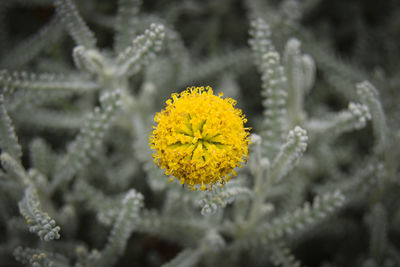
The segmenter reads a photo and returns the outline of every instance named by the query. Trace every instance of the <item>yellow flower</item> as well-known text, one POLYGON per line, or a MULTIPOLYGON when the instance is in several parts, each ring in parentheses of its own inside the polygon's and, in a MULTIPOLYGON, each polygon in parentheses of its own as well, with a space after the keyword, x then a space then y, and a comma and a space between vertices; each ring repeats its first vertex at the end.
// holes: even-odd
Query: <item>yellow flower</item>
POLYGON ((239 167, 248 158, 249 128, 245 128, 246 119, 241 110, 235 108, 236 101, 230 98, 222 99, 222 93, 218 96, 214 95, 211 87, 190 87, 179 94, 172 94, 172 99, 167 100, 165 109, 155 115, 154 119, 157 124, 150 138, 150 147, 156 151, 153 155, 155 163, 165 170, 166 175, 172 175, 179 179, 181 184, 186 184, 192 190, 196 190, 199 185, 202 190, 211 190, 213 185, 218 182, 222 185, 237 173, 233 169, 239 167))

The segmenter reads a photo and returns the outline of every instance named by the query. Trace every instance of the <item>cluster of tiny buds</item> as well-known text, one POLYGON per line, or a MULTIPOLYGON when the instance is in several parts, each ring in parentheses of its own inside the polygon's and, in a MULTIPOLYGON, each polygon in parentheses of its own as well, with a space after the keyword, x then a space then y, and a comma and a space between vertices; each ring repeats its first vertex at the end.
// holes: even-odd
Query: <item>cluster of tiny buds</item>
POLYGON ((348 108, 351 113, 357 120, 355 124, 355 128, 358 129, 363 128, 366 124, 367 120, 369 120, 371 119, 371 115, 367 106, 357 103, 350 102, 348 108))
POLYGON ((293 130, 289 131, 288 137, 288 141, 293 141, 298 143, 298 148, 301 150, 298 152, 303 152, 306 150, 308 138, 306 130, 305 130, 298 126, 296 126, 293 130))
POLYGON ((214 204, 212 201, 212 203, 208 203, 204 204, 203 208, 201 209, 201 213, 203 216, 215 214, 218 208, 218 207, 215 202, 214 204))
POLYGON ((134 206, 137 207, 141 207, 143 204, 143 195, 133 190, 130 190, 126 195, 124 199, 123 200, 123 204, 126 205, 129 200, 134 199, 133 202, 134 206))
POLYGON ((127 47, 124 52, 123 52, 118 56, 117 61, 124 61, 131 52, 138 49, 143 52, 148 50, 152 45, 153 47, 153 42, 151 41, 154 41, 154 46, 153 50, 157 51, 161 50, 162 42, 165 36, 164 29, 165 29, 163 25, 159 24, 152 23, 150 26, 150 29, 146 29, 144 33, 144 35, 142 35, 136 38, 133 42, 133 47, 132 45, 127 47))
POLYGON ((251 23, 251 29, 250 34, 255 37, 269 37, 270 35, 271 34, 269 25, 266 23, 260 18, 256 19, 258 20, 253 20, 251 23))
MULTIPOLYGON (((266 71, 264 75, 262 75, 262 80, 267 84, 270 86, 275 86, 281 83, 286 83, 287 80, 284 74, 284 69, 283 67, 279 65, 280 58, 278 53, 276 52, 267 52, 269 53, 263 55, 263 63, 265 66, 266 71)), ((284 90, 280 90, 278 91, 282 91, 284 90)))
MULTIPOLYGON (((270 39, 271 34, 270 30, 269 25, 265 23, 262 19, 258 19, 253 21, 252 20, 251 25, 250 34, 253 38, 250 39, 248 43, 252 48, 255 52, 256 50, 258 54, 264 54, 272 49, 272 43, 270 39)), ((260 64, 259 59, 259 55, 256 55, 255 58, 256 62, 259 62, 256 64, 260 64)))
MULTIPOLYGON (((162 41, 163 40, 165 36, 164 29, 165 29, 163 25, 159 24, 152 23, 150 26, 150 29, 148 29, 145 31, 145 35, 149 37, 149 38, 153 40, 157 39, 156 43, 155 41, 155 47, 153 48, 157 51, 161 49, 162 41)), ((150 46, 150 43, 149 44, 150 46)))
POLYGON ((154 37, 158 34, 164 35, 163 31, 164 31, 165 28, 164 27, 162 24, 158 24, 152 23, 150 26, 150 31, 148 30, 145 31, 146 34, 146 31, 149 35, 150 33, 150 37, 154 37))
POLYGON ((2 70, 0 73, 0 86, 4 87, 3 91, 11 93, 15 90, 15 87, 24 87, 30 85, 30 81, 40 80, 49 82, 54 81, 59 81, 67 78, 67 76, 62 74, 57 75, 57 77, 53 74, 47 73, 43 73, 39 75, 37 74, 24 71, 19 72, 15 71, 10 73, 6 70, 2 70))
POLYGON ((272 64, 276 64, 280 61, 280 57, 278 53, 276 52, 269 52, 263 55, 263 61, 264 59, 266 63, 272 65, 272 64))
POLYGON ((105 92, 101 95, 100 100, 101 103, 107 103, 105 102, 115 99, 118 101, 115 101, 115 105, 118 106, 122 105, 121 97, 122 93, 123 92, 119 89, 117 89, 110 92, 105 92))
POLYGON ((375 98, 379 96, 379 94, 375 87, 369 82, 368 81, 364 81, 362 82, 357 84, 356 86, 357 94, 362 97, 375 98))

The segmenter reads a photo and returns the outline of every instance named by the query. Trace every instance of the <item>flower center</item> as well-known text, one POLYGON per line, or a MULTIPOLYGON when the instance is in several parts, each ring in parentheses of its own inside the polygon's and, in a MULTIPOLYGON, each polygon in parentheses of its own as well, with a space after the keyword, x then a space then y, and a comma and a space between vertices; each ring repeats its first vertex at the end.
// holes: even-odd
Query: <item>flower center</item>
POLYGON ((183 148, 187 152, 189 152, 190 158, 194 161, 199 160, 202 164, 207 160, 212 152, 215 151, 215 148, 221 149, 227 146, 221 142, 221 134, 217 133, 211 134, 204 134, 204 125, 206 125, 207 120, 196 121, 196 119, 192 119, 191 115, 187 113, 184 126, 175 133, 188 137, 184 140, 178 141, 168 146, 171 148, 183 148))

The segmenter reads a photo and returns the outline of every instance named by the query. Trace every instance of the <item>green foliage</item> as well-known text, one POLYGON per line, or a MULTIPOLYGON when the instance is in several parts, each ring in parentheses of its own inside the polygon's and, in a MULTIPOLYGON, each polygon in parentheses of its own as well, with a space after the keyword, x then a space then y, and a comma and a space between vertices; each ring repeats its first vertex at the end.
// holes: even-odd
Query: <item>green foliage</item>
POLYGON ((67 259, 63 256, 59 254, 45 251, 39 249, 25 248, 21 247, 17 247, 14 251, 14 256, 16 260, 24 264, 29 264, 36 267, 49 267, 53 266, 62 267, 66 267, 70 266, 67 259))
POLYGON ((41 240, 48 241, 61 238, 59 233, 60 228, 52 218, 50 218, 46 212, 42 211, 38 195, 35 188, 30 186, 25 189, 25 193, 23 198, 18 204, 20 212, 25 219, 29 227, 29 231, 38 234, 41 240))
POLYGON ((54 166, 57 158, 57 155, 53 152, 48 144, 42 139, 37 138, 33 140, 30 145, 30 153, 31 165, 46 175, 51 176, 54 170, 54 166))
POLYGON ((52 182, 52 188, 53 190, 72 179, 75 174, 89 163, 90 157, 95 156, 96 150, 100 148, 102 139, 103 139, 105 132, 109 127, 117 112, 121 105, 121 92, 117 90, 113 92, 106 92, 100 97, 101 109, 98 107, 95 108, 93 113, 89 114, 85 126, 82 128, 80 133, 69 146, 67 152, 56 167, 54 179, 52 182))
POLYGON ((301 265, 299 261, 294 257, 289 249, 282 246, 282 245, 278 246, 272 250, 272 252, 271 259, 276 266, 289 267, 300 267, 301 265))
POLYGON ((84 21, 81 17, 75 5, 72 0, 56 0, 54 3, 57 10, 57 14, 63 22, 71 36, 74 40, 76 44, 81 45, 89 49, 95 47, 97 42, 95 37, 92 31, 88 27, 84 21))
POLYGON ((17 182, 22 185, 30 185, 31 181, 28 175, 23 167, 19 161, 15 159, 7 153, 5 152, 1 154, 1 160, 2 166, 6 171, 10 178, 14 179, 14 182, 17 182))
POLYGON ((137 29, 136 29, 138 21, 138 15, 141 3, 141 0, 119 0, 117 18, 116 17, 117 32, 114 38, 114 50, 117 52, 123 51, 127 47, 130 45, 131 41, 136 34, 137 29))
POLYGON ((79 70, 87 72, 91 74, 97 74, 102 72, 104 68, 106 63, 104 58, 97 50, 93 49, 87 49, 83 46, 78 46, 74 48, 73 53, 73 57, 75 65, 79 70))
POLYGON ((350 102, 348 106, 348 110, 337 113, 329 116, 329 119, 321 120, 310 120, 307 126, 314 134, 322 134, 329 135, 335 137, 340 135, 346 132, 365 127, 367 120, 371 120, 371 116, 367 106, 356 103, 350 102))
POLYGON ((50 95, 61 91, 71 91, 77 93, 82 93, 94 90, 99 87, 97 83, 90 81, 86 81, 80 77, 75 75, 53 74, 43 74, 29 73, 24 71, 20 72, 15 71, 11 73, 5 70, 0 72, 0 84, 2 88, 2 91, 5 96, 11 96, 20 90, 23 91, 34 91, 39 93, 42 92, 50 95))
POLYGON ((207 194, 205 198, 199 200, 198 204, 202 207, 201 212, 202 215, 207 215, 214 214, 220 206, 222 208, 236 200, 236 199, 245 197, 250 199, 253 195, 252 191, 248 188, 239 184, 239 183, 232 182, 222 188, 215 188, 214 190, 207 194))
POLYGON ((99 266, 109 266, 114 264, 117 260, 119 256, 123 253, 126 246, 127 241, 131 234, 134 229, 137 225, 140 209, 143 205, 143 196, 139 193, 138 193, 133 190, 129 190, 122 202, 122 206, 112 229, 106 245, 102 252, 102 256, 99 261, 99 266))
POLYGON ((295 166, 305 150, 306 150, 308 137, 305 130, 297 126, 297 127, 290 131, 289 132, 286 143, 282 146, 278 154, 272 163, 270 175, 270 179, 274 182, 277 182, 291 170, 295 166))
POLYGON ((254 54, 255 61, 261 74, 262 86, 261 94, 264 98, 263 102, 264 112, 264 118, 263 145, 268 157, 271 158, 275 156, 282 142, 281 138, 284 132, 284 117, 286 116, 287 80, 283 67, 280 62, 280 56, 276 51, 270 39, 271 38, 270 34, 269 27, 261 18, 252 22, 250 33, 253 39, 250 39, 250 44, 254 54))
POLYGON ((105 195, 102 191, 98 190, 89 184, 81 179, 76 181, 74 185, 73 198, 77 201, 82 201, 87 207, 87 208, 96 212, 98 221, 106 225, 110 225, 114 222, 116 217, 117 217, 121 200, 119 197, 115 198, 111 198, 105 195))
POLYGON ((4 103, 4 99, 3 95, 0 95, 0 146, 1 150, 7 152, 12 156, 17 159, 21 159, 22 153, 21 146, 19 145, 17 137, 15 133, 14 128, 9 117, 6 109, 4 103))
POLYGON ((164 25, 151 24, 149 29, 144 32, 144 34, 139 36, 134 39, 132 44, 123 51, 119 53, 116 59, 116 63, 118 67, 117 76, 130 76, 140 71, 143 67, 149 63, 149 61, 155 57, 155 52, 158 52, 161 48, 165 33, 164 32, 164 25))
POLYGON ((297 125, 302 125, 305 118, 305 115, 303 109, 303 100, 306 94, 310 91, 314 84, 316 71, 315 63, 311 56, 307 55, 302 55, 300 49, 301 44, 299 40, 295 39, 290 39, 286 45, 284 53, 284 67, 287 75, 288 95, 287 99, 288 107, 288 117, 291 127, 295 127, 297 125))
POLYGON ((14 116, 16 121, 21 124, 25 125, 26 127, 30 126, 34 128, 50 129, 75 130, 80 128, 84 123, 83 119, 85 115, 83 112, 79 112, 75 111, 71 112, 61 112, 55 111, 51 109, 45 108, 33 108, 34 112, 30 114, 26 113, 29 112, 22 107, 21 108, 26 112, 21 112, 14 116))
POLYGON ((0 1, 0 143, 1 155, 0 182, 0 266, 131 266, 303 266, 400 266, 399 232, 399 169, 400 134, 398 78, 400 67, 394 40, 398 23, 394 18, 400 7, 392 7, 394 13, 379 26, 365 20, 362 10, 372 1, 352 3, 358 8, 337 8, 346 1, 295 0, 192 1, 179 2, 127 0, 112 1, 36 0, 0 1), (148 138, 154 124, 154 114, 163 108, 168 95, 193 85, 211 85, 215 91, 235 99, 248 120, 246 127, 252 127, 248 160, 235 176, 222 187, 216 184, 210 192, 192 192, 176 182, 169 183, 163 172, 154 164, 148 138), (326 20, 326 9, 342 16, 326 20), (343 19, 346 29, 334 23, 343 19), (67 32, 72 38, 63 38, 67 32))
POLYGON ((254 246, 270 244, 276 240, 288 235, 292 235, 299 231, 303 230, 311 225, 314 225, 335 211, 344 204, 344 197, 339 191, 316 197, 311 205, 307 203, 302 207, 274 219, 272 222, 261 225, 257 231, 251 235, 251 238, 245 239, 241 242, 246 245, 254 246))
POLYGON ((356 84, 357 93, 361 99, 362 103, 370 108, 372 119, 372 123, 375 137, 377 141, 377 147, 381 150, 387 147, 388 130, 387 128, 385 115, 379 99, 379 94, 376 88, 372 84, 367 81, 356 84))

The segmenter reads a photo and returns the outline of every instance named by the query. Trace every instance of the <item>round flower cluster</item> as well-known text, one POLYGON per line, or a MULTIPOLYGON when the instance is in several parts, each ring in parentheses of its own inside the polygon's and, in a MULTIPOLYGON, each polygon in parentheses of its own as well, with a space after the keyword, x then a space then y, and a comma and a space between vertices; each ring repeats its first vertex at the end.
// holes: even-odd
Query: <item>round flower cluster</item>
POLYGON ((240 166, 248 158, 249 128, 243 127, 247 120, 240 109, 235 108, 236 101, 230 98, 222 98, 222 94, 214 95, 211 87, 190 87, 179 94, 172 94, 172 99, 167 100, 165 109, 155 115, 156 125, 150 138, 150 147, 156 151, 153 155, 155 163, 165 170, 166 175, 171 175, 179 179, 181 184, 186 184, 191 190, 195 190, 199 187, 203 190, 211 190, 213 185, 218 182, 222 185, 236 174, 235 168, 240 166))

